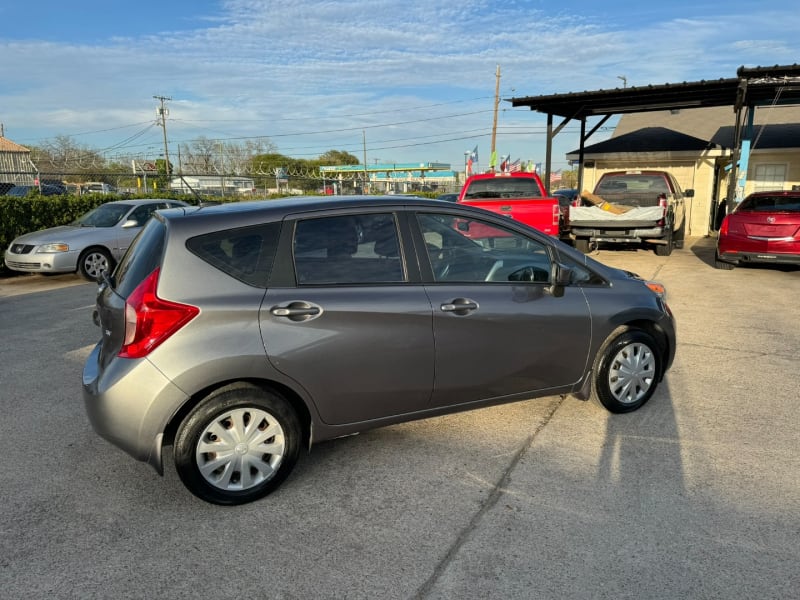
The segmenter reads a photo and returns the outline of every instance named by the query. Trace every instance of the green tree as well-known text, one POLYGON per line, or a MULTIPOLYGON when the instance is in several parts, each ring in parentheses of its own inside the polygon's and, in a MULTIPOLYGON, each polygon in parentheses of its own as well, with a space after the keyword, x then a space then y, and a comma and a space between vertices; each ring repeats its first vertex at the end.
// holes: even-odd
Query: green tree
POLYGON ((345 151, 337 150, 329 150, 320 156, 318 160, 321 165, 326 166, 333 166, 354 165, 361 164, 357 157, 345 151))

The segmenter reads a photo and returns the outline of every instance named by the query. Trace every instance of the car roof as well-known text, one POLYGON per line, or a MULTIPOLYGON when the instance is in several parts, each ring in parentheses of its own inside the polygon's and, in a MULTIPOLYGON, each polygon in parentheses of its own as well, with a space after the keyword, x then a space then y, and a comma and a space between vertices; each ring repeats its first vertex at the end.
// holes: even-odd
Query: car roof
POLYGON ((800 190, 775 190, 773 191, 764 191, 754 192, 748 195, 748 197, 782 196, 791 197, 800 197, 800 190))
POLYGON ((530 178, 537 174, 532 172, 518 171, 511 172, 505 171, 484 173, 472 175, 468 179, 473 180, 488 179, 499 178, 515 177, 530 178))
POLYGON ((182 205, 191 206, 184 201, 165 198, 160 199, 156 198, 152 198, 150 199, 139 199, 117 200, 104 203, 102 205, 128 205, 132 206, 137 205, 141 205, 155 203, 165 203, 167 202, 178 203, 182 205))
POLYGON ((299 196, 270 200, 248 201, 205 206, 197 206, 189 205, 185 208, 160 211, 166 221, 183 221, 185 225, 190 226, 186 221, 213 223, 215 227, 232 227, 257 220, 271 221, 280 220, 291 215, 308 214, 317 212, 366 209, 370 210, 381 209, 392 210, 403 207, 427 207, 438 210, 456 210, 473 212, 477 216, 490 217, 495 216, 481 209, 452 203, 447 203, 437 199, 395 195, 379 196, 357 195, 359 196, 299 196))

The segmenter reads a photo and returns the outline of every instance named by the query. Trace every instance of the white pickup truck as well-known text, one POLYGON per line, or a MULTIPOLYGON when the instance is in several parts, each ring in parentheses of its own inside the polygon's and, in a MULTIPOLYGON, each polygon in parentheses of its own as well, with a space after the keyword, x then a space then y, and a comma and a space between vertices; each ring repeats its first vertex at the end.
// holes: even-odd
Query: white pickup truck
POLYGON ((591 202, 579 200, 580 206, 571 206, 569 210, 570 235, 576 248, 587 253, 599 243, 646 243, 654 245, 656 255, 669 256, 674 248, 682 248, 686 225, 686 199, 694 196, 694 190, 682 190, 674 177, 669 172, 636 170, 604 173, 597 184, 591 202))

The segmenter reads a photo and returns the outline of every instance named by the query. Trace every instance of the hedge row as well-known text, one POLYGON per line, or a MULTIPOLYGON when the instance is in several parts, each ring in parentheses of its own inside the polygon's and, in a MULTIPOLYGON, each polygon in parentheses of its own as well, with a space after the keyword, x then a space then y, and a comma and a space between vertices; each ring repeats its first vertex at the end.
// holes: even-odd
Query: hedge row
MULTIPOLYGON (((22 234, 71 223, 90 210, 109 201, 122 199, 122 196, 98 194, 41 196, 36 193, 26 197, 0 196, 0 258, 4 254, 11 242, 17 237, 22 234)), ((151 194, 146 197, 161 197, 151 194)), ((165 197, 173 195, 164 194, 165 197)))
MULTIPOLYGON (((70 223, 85 213, 103 203, 124 198, 122 196, 98 194, 47 196, 33 194, 27 197, 0 196, 0 260, 11 243, 18 235, 70 223)), ((185 196, 181 196, 166 192, 156 193, 151 192, 145 197, 152 198, 157 197, 187 199, 185 196)), ((238 198, 217 198, 215 200, 225 202, 238 200, 238 198)), ((420 193, 421 196, 436 197, 435 193, 420 193)), ((194 199, 188 199, 191 204, 194 199)))

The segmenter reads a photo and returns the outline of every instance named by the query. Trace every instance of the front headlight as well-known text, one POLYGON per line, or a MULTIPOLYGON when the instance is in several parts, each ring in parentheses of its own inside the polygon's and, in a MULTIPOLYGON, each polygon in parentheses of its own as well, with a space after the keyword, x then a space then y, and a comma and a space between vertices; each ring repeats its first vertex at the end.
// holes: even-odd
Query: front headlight
POLYGON ((42 245, 37 249, 37 253, 60 253, 69 251, 69 245, 65 243, 54 243, 52 244, 48 244, 42 245))

